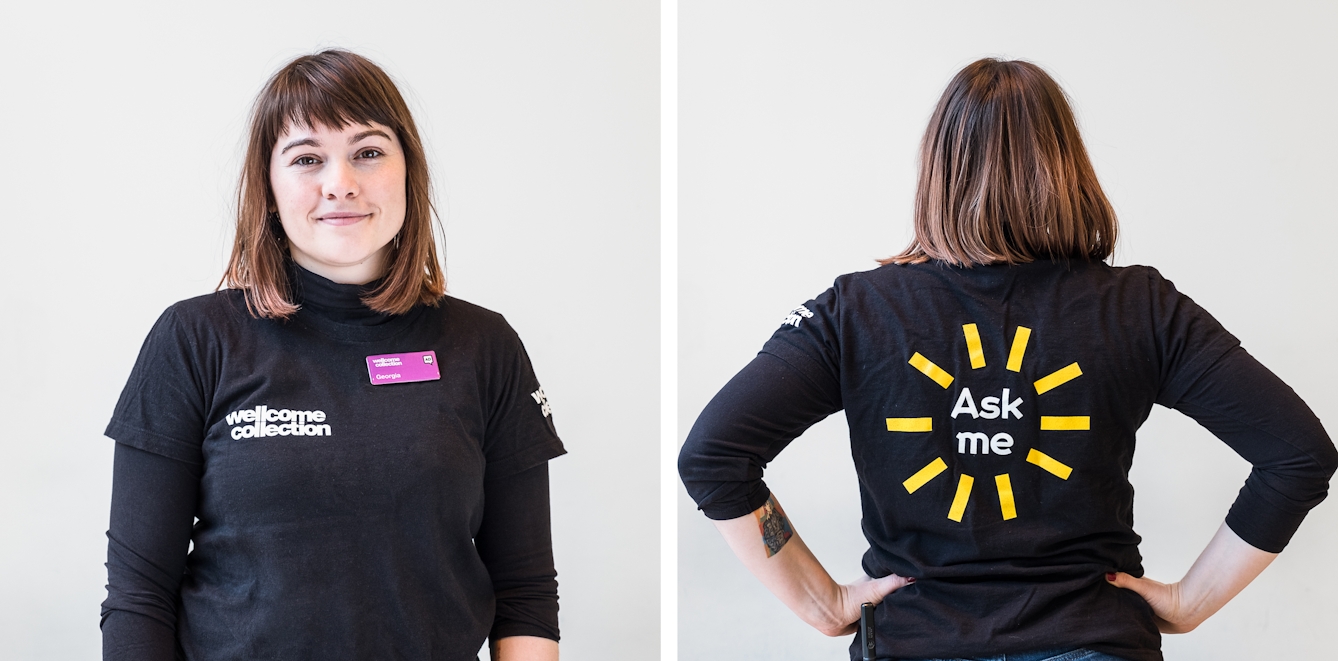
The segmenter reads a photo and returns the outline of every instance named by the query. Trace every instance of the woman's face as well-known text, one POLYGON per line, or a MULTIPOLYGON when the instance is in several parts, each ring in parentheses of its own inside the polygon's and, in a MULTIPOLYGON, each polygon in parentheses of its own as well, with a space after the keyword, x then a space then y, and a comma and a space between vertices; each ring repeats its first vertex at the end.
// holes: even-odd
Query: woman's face
POLYGON ((344 128, 290 126, 277 140, 271 157, 270 183, 293 259, 301 266, 332 281, 347 284, 364 284, 384 275, 391 242, 404 223, 406 206, 406 168, 404 154, 393 130, 376 123, 366 125, 352 124, 344 128))

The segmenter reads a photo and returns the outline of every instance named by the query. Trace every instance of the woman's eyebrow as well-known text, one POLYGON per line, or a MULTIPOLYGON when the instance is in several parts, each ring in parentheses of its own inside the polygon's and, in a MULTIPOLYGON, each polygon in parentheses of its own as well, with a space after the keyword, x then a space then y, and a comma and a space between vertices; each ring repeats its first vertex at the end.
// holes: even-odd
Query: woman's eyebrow
POLYGON ((302 146, 306 146, 319 147, 320 145, 319 141, 310 137, 295 140, 287 144, 280 152, 281 155, 293 147, 302 146))
POLYGON ((349 140, 349 144, 353 144, 367 137, 375 135, 380 136, 388 140, 392 138, 386 133, 378 129, 372 129, 360 132, 352 136, 349 140))

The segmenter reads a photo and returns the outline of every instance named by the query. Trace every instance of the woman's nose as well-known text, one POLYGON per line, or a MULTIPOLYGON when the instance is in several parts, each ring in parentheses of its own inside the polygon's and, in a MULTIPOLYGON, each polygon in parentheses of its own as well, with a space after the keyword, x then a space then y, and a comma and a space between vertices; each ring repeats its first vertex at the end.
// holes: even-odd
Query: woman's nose
POLYGON ((326 175, 322 180, 323 193, 327 200, 333 200, 356 197, 358 193, 358 184, 355 171, 350 164, 340 161, 334 161, 326 169, 326 175))

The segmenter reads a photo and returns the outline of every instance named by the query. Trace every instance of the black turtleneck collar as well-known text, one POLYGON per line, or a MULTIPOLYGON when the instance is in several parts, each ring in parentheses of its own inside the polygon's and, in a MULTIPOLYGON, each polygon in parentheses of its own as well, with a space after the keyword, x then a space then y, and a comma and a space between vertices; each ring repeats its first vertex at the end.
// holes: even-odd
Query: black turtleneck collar
POLYGON ((383 324, 393 319, 392 315, 376 311, 367 307, 362 298, 377 287, 382 281, 378 280, 362 285, 340 284, 312 272, 290 261, 289 270, 295 302, 302 308, 336 323, 360 326, 373 326, 383 324))
POLYGON ((417 305, 404 315, 394 315, 372 310, 361 299, 382 284, 380 279, 361 285, 339 284, 306 269, 289 260, 288 270, 294 301, 301 307, 294 319, 331 338, 343 341, 361 342, 378 341, 395 336, 410 327, 427 306, 417 305))

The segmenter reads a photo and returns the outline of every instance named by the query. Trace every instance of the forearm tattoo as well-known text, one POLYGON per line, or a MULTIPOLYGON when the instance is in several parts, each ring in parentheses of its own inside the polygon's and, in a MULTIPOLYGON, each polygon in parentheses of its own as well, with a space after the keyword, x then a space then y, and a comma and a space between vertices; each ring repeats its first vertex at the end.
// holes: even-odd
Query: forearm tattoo
POLYGON ((764 505, 754 512, 758 520, 762 538, 768 558, 777 554, 793 535, 793 531, 790 523, 779 503, 771 495, 764 505))

